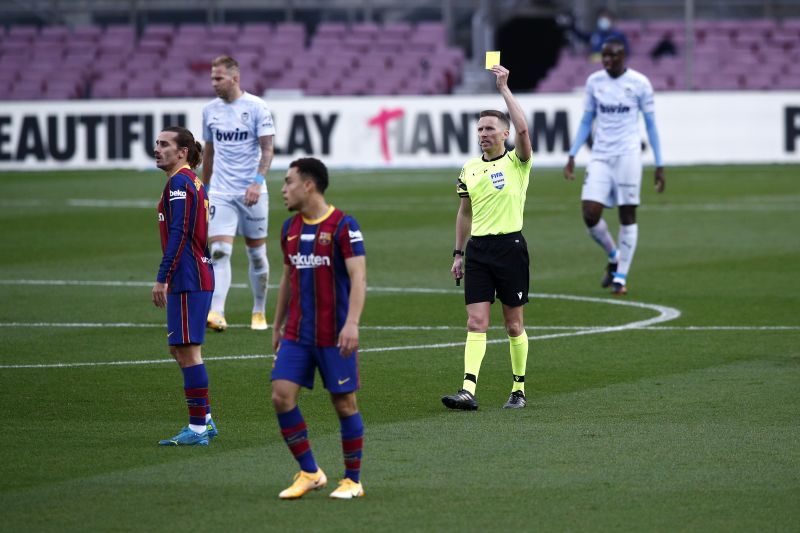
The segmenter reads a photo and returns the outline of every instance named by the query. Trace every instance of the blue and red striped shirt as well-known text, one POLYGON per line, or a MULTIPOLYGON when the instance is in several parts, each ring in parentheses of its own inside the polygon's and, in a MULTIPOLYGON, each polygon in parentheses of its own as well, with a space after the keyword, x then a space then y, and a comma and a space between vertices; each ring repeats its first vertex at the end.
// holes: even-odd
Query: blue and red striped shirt
POLYGON ((289 266, 290 293, 284 338, 305 344, 321 347, 336 347, 339 333, 344 325, 349 308, 350 280, 345 263, 346 258, 366 255, 360 226, 354 218, 331 206, 327 214, 318 220, 307 220, 298 214, 286 220, 282 227, 281 242, 285 265, 289 266))
POLYGON ((209 203, 205 188, 194 172, 186 166, 168 178, 158 205, 158 216, 163 256, 157 276, 157 282, 168 284, 170 293, 193 291, 214 291, 214 275, 207 243, 209 211, 209 203))

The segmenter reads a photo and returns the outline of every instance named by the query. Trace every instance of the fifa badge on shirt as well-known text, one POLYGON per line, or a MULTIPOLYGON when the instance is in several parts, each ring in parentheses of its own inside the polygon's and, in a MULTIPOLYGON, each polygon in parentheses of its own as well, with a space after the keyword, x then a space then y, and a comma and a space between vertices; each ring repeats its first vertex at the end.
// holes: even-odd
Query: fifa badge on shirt
POLYGON ((504 173, 501 171, 490 174, 490 178, 494 187, 499 190, 503 190, 505 183, 504 173))

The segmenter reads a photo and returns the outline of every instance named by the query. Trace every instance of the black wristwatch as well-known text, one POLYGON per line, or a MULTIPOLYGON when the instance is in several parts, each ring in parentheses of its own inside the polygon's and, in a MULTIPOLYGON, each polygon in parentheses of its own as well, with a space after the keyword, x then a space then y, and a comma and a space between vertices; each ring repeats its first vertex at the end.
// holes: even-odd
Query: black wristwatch
POLYGON ((455 249, 453 252, 453 257, 455 257, 457 255, 464 257, 464 252, 463 250, 455 249))

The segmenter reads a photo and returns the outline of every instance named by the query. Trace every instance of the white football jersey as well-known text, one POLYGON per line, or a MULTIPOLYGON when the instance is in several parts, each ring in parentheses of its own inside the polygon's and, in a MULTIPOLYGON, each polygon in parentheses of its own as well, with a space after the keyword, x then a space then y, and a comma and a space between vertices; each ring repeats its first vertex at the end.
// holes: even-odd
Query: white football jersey
POLYGON ((639 125, 639 110, 643 113, 654 111, 654 95, 652 86, 648 78, 640 72, 629 68, 618 78, 613 78, 604 70, 593 73, 587 79, 586 86, 585 111, 593 111, 595 115, 595 126, 593 134, 592 157, 619 155, 641 150, 641 137, 639 125))
POLYGON ((239 98, 229 104, 220 98, 216 98, 203 108, 203 136, 205 141, 213 143, 214 149, 213 169, 211 181, 211 188, 214 193, 242 194, 247 187, 252 183, 257 172, 261 153, 258 137, 276 134, 271 113, 262 99, 244 91, 239 98))

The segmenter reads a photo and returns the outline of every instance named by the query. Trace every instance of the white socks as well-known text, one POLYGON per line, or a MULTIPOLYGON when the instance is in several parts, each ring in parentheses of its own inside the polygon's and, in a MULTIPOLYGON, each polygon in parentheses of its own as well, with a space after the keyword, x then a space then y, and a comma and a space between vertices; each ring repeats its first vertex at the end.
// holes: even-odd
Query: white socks
POLYGON ((593 240, 599 244, 603 248, 610 259, 617 249, 610 233, 607 224, 602 217, 595 226, 588 228, 588 231, 593 240))
POLYGON ((265 313, 266 300, 269 277, 269 265, 266 252, 266 244, 253 248, 247 247, 247 251, 249 260, 249 272, 250 282, 254 300, 252 313, 260 312, 265 313))
POLYGON ((227 296, 231 283, 231 275, 230 258, 232 250, 232 244, 220 241, 216 241, 211 243, 210 249, 212 258, 215 277, 215 289, 212 297, 211 310, 219 313, 224 316, 224 309, 227 296))
POLYGON ((194 432, 195 433, 200 434, 208 430, 206 425, 201 425, 189 424, 188 426, 190 430, 194 432))
MULTIPOLYGON (((231 268, 230 259, 233 247, 231 243, 218 241, 211 243, 210 249, 213 263, 215 278, 215 289, 212 297, 211 310, 224 315, 225 302, 231 285, 231 268)), ((265 313, 267 289, 269 278, 269 266, 266 253, 266 244, 254 248, 246 247, 249 263, 249 276, 254 299, 253 312, 265 313)))
POLYGON ((634 256, 638 238, 638 224, 632 224, 630 225, 621 225, 619 229, 618 239, 619 245, 619 260, 616 273, 614 275, 614 282, 624 284, 634 256))

